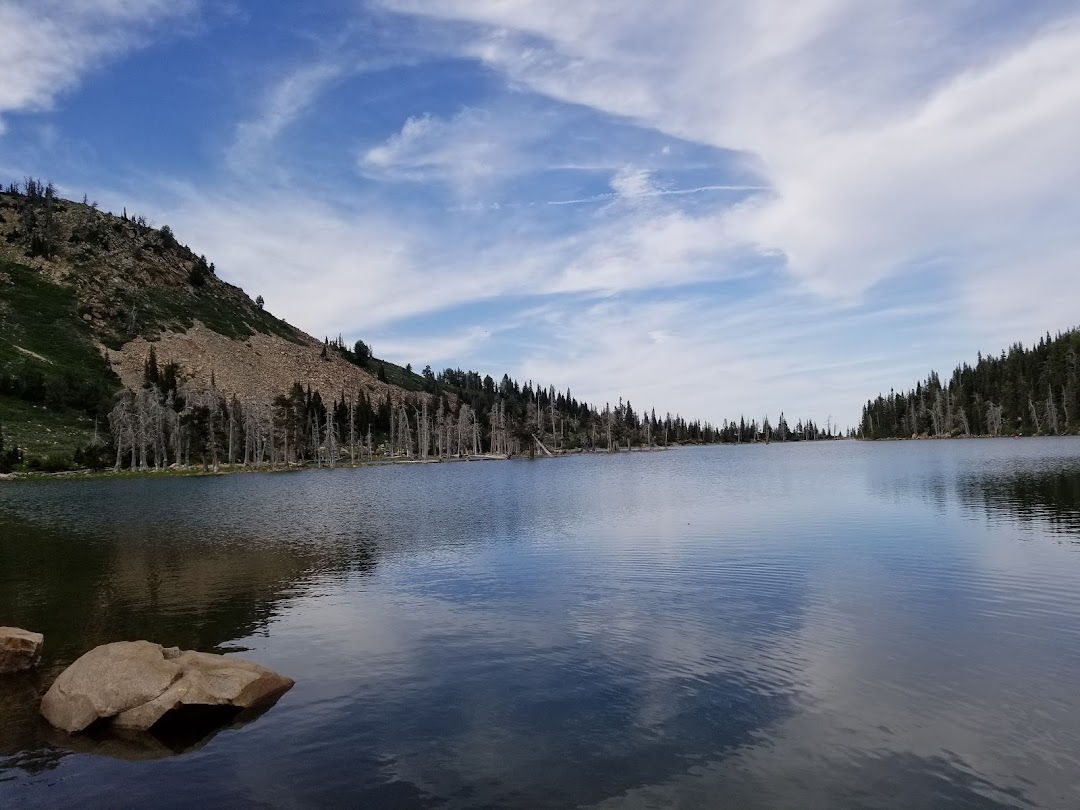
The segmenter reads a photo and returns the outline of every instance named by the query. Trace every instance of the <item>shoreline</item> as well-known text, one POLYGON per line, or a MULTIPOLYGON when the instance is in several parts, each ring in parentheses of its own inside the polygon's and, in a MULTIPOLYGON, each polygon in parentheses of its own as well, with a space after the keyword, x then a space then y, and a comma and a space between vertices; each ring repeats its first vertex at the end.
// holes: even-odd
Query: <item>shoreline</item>
MULTIPOLYGON (((208 477, 254 473, 284 473, 311 470, 333 470, 400 465, 454 464, 467 462, 541 460, 578 456, 665 452, 671 450, 700 447, 727 446, 735 447, 784 444, 800 445, 808 442, 756 442, 700 444, 679 444, 663 446, 584 450, 579 448, 550 455, 538 454, 530 459, 527 455, 507 456, 487 454, 446 458, 385 457, 363 460, 351 463, 347 460, 334 465, 308 463, 272 466, 267 462, 260 466, 236 464, 220 464, 217 471, 200 466, 136 469, 71 470, 54 472, 20 471, 0 475, 0 483, 41 480, 85 480, 166 477, 208 477)), ((982 435, 861 438, 837 438, 821 441, 855 441, 860 443, 977 440, 1051 439, 1080 438, 1077 434, 1053 435, 1000 436, 982 435)))
POLYGON ((549 456, 539 454, 532 458, 526 455, 508 456, 486 454, 447 458, 385 457, 351 462, 347 460, 334 465, 310 463, 279 465, 264 464, 260 466, 237 464, 219 464, 217 471, 198 465, 179 467, 174 465, 164 468, 133 469, 71 470, 53 472, 25 471, 0 474, 0 483, 41 480, 80 480, 125 479, 161 477, 211 477, 255 473, 285 473, 312 470, 345 470, 372 467, 404 465, 453 464, 470 462, 539 460, 588 455, 616 455, 626 453, 640 453, 663 452, 685 446, 675 445, 670 447, 638 447, 613 450, 599 449, 588 451, 577 449, 555 453, 549 456))

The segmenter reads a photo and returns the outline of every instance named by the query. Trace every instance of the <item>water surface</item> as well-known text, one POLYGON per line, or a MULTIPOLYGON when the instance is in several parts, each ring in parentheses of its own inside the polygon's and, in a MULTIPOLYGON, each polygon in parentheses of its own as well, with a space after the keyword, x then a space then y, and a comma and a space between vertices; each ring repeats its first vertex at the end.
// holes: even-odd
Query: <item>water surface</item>
POLYGON ((0 622, 45 632, 46 652, 39 674, 0 682, 0 806, 187 806, 194 801, 230 806, 503 807, 1080 807, 1080 439, 778 445, 516 462, 485 462, 198 478, 36 482, 0 485, 0 622), (35 699, 62 668, 97 643, 133 638, 251 657, 296 679, 297 685, 267 715, 175 756, 135 762, 89 753, 47 729, 36 715, 35 699))

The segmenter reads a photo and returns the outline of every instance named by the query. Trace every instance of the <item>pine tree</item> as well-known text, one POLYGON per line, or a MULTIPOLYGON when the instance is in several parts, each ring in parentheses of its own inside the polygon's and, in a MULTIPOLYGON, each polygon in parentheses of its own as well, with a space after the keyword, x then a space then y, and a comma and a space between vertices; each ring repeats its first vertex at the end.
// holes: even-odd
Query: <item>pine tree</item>
POLYGON ((1023 433, 1071 434, 1080 430, 1080 405, 1077 374, 1080 351, 1080 331, 1074 329, 1053 337, 1048 334, 1028 350, 1018 343, 996 356, 985 356, 980 352, 974 367, 965 363, 955 369, 946 383, 933 371, 910 392, 890 391, 888 396, 879 396, 864 405, 859 435, 863 438, 896 438, 917 436, 996 435, 1023 433))

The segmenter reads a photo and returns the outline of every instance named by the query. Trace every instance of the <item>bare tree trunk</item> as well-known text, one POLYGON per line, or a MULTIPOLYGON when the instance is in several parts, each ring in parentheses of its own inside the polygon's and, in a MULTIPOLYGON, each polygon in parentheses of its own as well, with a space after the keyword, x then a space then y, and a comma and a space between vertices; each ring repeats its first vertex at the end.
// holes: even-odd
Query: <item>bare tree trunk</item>
POLYGON ((1059 429, 1057 411, 1053 398, 1052 389, 1048 383, 1048 395, 1046 408, 1047 410, 1047 420, 1049 429, 1054 435, 1058 435, 1059 429))
POLYGON ((535 434, 531 434, 533 439, 539 447, 547 456, 552 457, 554 455, 545 445, 535 434))
POLYGON ((207 396, 207 405, 209 413, 209 440, 212 463, 212 469, 215 474, 219 472, 219 448, 217 428, 219 414, 220 402, 216 388, 212 386, 207 396))
POLYGON ((986 414, 988 432, 992 435, 1000 435, 1002 426, 1002 413, 1003 409, 1001 406, 997 406, 992 402, 988 402, 987 407, 987 416, 986 414))
POLYGON ((354 468, 356 464, 355 455, 356 451, 355 410, 356 403, 355 396, 351 399, 349 409, 350 431, 350 443, 349 447, 350 459, 350 465, 354 468))
POLYGON ((283 460, 284 466, 288 469, 291 463, 289 439, 290 411, 287 409, 285 413, 285 417, 283 421, 283 460))
POLYGON ((403 404, 400 410, 400 415, 401 425, 399 429, 399 433, 401 437, 404 454, 407 458, 411 458, 412 452, 411 426, 409 422, 405 405, 403 404))
POLYGON ((269 452, 270 469, 276 469, 277 465, 276 438, 276 427, 274 411, 271 406, 268 416, 268 436, 267 440, 269 452))
POLYGON ((335 419, 332 411, 328 409, 325 427, 325 444, 327 449, 328 465, 332 470, 335 467, 338 453, 338 448, 335 419))

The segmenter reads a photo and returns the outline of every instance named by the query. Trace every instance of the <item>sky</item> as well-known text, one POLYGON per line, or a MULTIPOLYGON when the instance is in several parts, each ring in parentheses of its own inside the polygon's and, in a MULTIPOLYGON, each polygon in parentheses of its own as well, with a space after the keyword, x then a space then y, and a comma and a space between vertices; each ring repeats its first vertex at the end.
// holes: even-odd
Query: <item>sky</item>
POLYGON ((266 299, 266 308, 314 335, 368 341, 380 357, 421 368, 459 367, 548 384, 598 404, 624 397, 643 408, 712 421, 770 416, 854 425, 866 399, 976 358, 1079 324, 1080 282, 1080 9, 1074 0, 802 0, 330 0, 304 4, 257 0, 0 0, 0 178, 44 177, 70 197, 145 216, 215 263, 220 277, 266 299))

